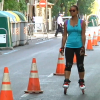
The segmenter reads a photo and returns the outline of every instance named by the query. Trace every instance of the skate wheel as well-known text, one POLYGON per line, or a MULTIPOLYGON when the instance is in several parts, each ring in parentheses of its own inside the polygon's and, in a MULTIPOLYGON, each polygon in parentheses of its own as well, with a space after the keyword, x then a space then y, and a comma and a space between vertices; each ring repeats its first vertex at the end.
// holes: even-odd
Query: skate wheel
POLYGON ((67 90, 67 88, 64 88, 64 93, 66 96, 67 90))
POLYGON ((85 92, 83 88, 82 92, 84 95, 85 92))

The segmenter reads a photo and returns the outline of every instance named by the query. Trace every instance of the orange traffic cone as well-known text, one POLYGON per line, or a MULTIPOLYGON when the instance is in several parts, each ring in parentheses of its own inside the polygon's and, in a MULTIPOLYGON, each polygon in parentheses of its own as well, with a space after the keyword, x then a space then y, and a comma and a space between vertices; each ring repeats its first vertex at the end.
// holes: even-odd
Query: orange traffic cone
POLYGON ((5 67, 4 70, 3 78, 1 90, 0 95, 0 100, 14 100, 13 97, 13 93, 11 88, 11 84, 9 76, 9 72, 8 67, 5 67))
POLYGON ((75 65, 77 61, 76 58, 76 54, 74 54, 73 62, 75 65))
POLYGON ((64 74, 65 67, 65 63, 64 56, 61 55, 61 53, 59 53, 57 66, 56 71, 57 72, 53 74, 56 75, 63 76, 64 74))
POLYGON ((92 44, 94 46, 98 46, 97 41, 97 37, 95 31, 94 34, 92 44))
POLYGON ((40 86, 39 78, 37 69, 36 60, 34 57, 33 59, 31 68, 29 81, 27 91, 24 92, 27 93, 43 93, 43 91, 41 91, 40 86))
POLYGON ((91 42, 91 38, 90 33, 88 37, 87 49, 85 50, 93 50, 92 43, 91 42))
POLYGON ((100 30, 99 28, 98 34, 97 41, 100 42, 100 30))

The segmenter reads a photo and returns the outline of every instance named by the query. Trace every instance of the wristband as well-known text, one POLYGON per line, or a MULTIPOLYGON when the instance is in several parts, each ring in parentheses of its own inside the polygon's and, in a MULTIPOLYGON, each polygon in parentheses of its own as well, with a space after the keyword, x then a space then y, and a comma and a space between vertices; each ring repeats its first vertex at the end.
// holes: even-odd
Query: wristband
POLYGON ((62 52, 64 52, 64 47, 61 47, 59 51, 62 52))

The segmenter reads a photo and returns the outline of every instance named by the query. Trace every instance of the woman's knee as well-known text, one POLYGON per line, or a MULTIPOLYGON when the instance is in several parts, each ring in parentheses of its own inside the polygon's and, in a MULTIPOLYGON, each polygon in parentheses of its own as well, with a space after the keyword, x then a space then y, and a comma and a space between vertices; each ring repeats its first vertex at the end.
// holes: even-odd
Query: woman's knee
POLYGON ((65 69, 65 71, 71 71, 72 65, 72 63, 67 63, 65 69))
POLYGON ((85 71, 84 66, 84 64, 77 64, 78 72, 84 72, 85 71))

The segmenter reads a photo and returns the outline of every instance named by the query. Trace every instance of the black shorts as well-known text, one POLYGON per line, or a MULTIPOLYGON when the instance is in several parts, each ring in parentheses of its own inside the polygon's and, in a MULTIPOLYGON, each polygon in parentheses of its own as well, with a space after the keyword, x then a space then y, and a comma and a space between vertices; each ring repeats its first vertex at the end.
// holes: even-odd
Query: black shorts
POLYGON ((73 59, 75 53, 76 55, 77 65, 82 64, 84 64, 84 55, 81 55, 80 57, 80 52, 81 48, 70 48, 66 47, 65 50, 65 54, 66 62, 66 66, 68 63, 73 64, 73 59))

